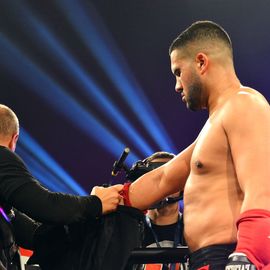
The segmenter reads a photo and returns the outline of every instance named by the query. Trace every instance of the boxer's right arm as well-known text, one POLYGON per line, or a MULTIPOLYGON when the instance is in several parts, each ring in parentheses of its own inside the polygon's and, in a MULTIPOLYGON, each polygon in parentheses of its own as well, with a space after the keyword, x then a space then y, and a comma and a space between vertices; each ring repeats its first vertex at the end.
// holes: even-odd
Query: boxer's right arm
POLYGON ((190 163, 191 157, 195 144, 193 143, 183 151, 170 161, 162 166, 147 173, 142 176, 130 185, 128 195, 131 206, 135 207, 142 210, 146 209, 161 199, 167 196, 184 188, 184 186, 190 172, 190 163))

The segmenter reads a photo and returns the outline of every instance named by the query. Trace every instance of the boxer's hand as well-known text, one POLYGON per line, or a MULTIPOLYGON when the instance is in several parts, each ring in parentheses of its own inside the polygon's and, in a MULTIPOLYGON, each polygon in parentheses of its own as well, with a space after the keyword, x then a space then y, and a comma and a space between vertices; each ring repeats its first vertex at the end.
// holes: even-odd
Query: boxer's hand
POLYGON ((255 265, 251 263, 245 254, 241 253, 232 253, 229 257, 228 262, 225 268, 225 270, 241 270, 239 269, 248 270, 256 270, 256 269, 255 265))
POLYGON ((91 194, 97 196, 101 200, 102 204, 102 213, 105 214, 115 211, 119 203, 121 202, 122 198, 122 197, 119 192, 123 189, 123 185, 119 184, 112 186, 106 188, 97 186, 92 189, 91 194))

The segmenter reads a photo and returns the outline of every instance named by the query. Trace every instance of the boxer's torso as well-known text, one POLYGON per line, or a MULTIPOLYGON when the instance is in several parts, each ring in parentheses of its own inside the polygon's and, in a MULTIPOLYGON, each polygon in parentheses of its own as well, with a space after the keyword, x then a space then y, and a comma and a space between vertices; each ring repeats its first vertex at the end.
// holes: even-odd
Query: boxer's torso
POLYGON ((198 137, 191 159, 191 169, 190 174, 186 183, 184 195, 184 206, 185 237, 189 247, 193 251, 206 246, 214 244, 220 244, 236 242, 236 221, 239 214, 243 199, 243 194, 238 183, 234 167, 229 144, 222 122, 226 110, 224 105, 224 108, 219 110, 218 113, 212 115, 206 123, 198 137))

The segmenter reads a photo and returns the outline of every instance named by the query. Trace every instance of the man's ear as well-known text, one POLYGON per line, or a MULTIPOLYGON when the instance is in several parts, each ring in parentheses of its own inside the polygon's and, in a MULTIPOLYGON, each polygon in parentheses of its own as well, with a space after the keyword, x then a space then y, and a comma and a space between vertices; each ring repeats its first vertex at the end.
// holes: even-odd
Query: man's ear
POLYGON ((196 56, 196 62, 198 71, 203 75, 206 72, 208 68, 209 63, 209 59, 207 55, 203 53, 198 53, 196 56))
POLYGON ((18 139, 19 135, 20 134, 16 133, 14 134, 13 134, 11 138, 8 146, 10 150, 14 152, 16 148, 16 146, 18 139))

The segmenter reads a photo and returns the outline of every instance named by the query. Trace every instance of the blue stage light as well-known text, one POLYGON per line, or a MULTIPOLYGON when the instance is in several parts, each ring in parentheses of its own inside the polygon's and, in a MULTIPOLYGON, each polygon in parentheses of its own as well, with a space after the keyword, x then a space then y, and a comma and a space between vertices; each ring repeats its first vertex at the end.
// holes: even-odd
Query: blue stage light
MULTIPOLYGON (((115 156, 119 155, 119 149, 124 149, 126 145, 115 136, 112 131, 107 129, 85 109, 69 95, 64 90, 60 85, 51 78, 14 46, 7 38, 0 34, 0 49, 1 61, 5 63, 5 68, 11 72, 14 77, 28 87, 28 89, 34 92, 48 102, 56 111, 61 113, 65 117, 97 141, 107 150, 115 156)), ((132 152, 126 162, 131 165, 135 161, 139 158, 132 152)))
POLYGON ((68 74, 69 78, 74 78, 77 85, 79 85, 78 89, 79 91, 83 89, 87 96, 90 100, 95 99, 99 105, 99 109, 103 111, 105 115, 111 119, 116 128, 119 128, 122 133, 124 130, 124 135, 131 141, 142 154, 142 156, 147 156, 153 153, 154 151, 149 145, 128 121, 116 106, 105 95, 100 87, 95 82, 91 76, 85 72, 65 48, 65 46, 48 30, 46 26, 42 23, 23 5, 20 9, 20 13, 24 18, 24 25, 26 28, 25 34, 33 36, 33 32, 35 37, 34 41, 39 47, 42 43, 42 50, 51 53, 54 57, 54 62, 58 60, 61 70, 65 70, 68 74))
POLYGON ((32 138, 21 126, 20 131, 20 139, 18 143, 18 147, 17 152, 22 154, 23 159, 31 168, 31 172, 35 173, 39 173, 39 177, 42 182, 47 186, 53 188, 54 191, 59 191, 77 194, 84 195, 88 194, 57 162, 32 138))
POLYGON ((176 149, 152 107, 143 93, 142 89, 136 81, 129 69, 121 53, 120 52, 99 18, 93 6, 88 10, 89 14, 85 12, 86 8, 84 8, 80 2, 73 0, 58 0, 59 5, 65 12, 70 22, 73 26, 75 31, 80 34, 81 39, 98 60, 106 71, 106 73, 124 98, 150 135, 157 144, 159 148, 165 151, 176 152, 176 149))
POLYGON ((38 162, 38 160, 26 151, 19 143, 17 147, 16 152, 24 161, 27 167, 31 172, 32 175, 45 187, 52 191, 57 192, 67 192, 73 194, 79 194, 73 190, 70 189, 62 183, 57 178, 51 174, 49 172, 46 167, 45 169, 42 164, 38 162))

